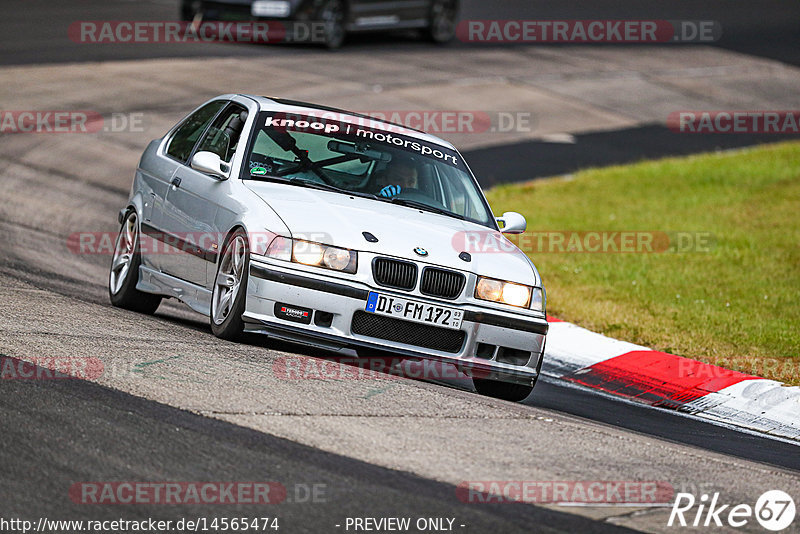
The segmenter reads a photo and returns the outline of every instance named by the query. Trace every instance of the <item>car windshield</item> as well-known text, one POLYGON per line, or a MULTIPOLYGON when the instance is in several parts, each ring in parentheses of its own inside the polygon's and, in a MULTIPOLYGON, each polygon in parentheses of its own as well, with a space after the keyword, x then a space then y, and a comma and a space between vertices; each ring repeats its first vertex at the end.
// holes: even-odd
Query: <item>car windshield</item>
POLYGON ((250 140, 244 179, 285 180, 289 183, 329 189, 427 210, 493 227, 493 217, 484 197, 458 152, 405 134, 410 132, 400 127, 380 124, 386 129, 363 125, 304 115, 269 112, 261 112, 250 140))

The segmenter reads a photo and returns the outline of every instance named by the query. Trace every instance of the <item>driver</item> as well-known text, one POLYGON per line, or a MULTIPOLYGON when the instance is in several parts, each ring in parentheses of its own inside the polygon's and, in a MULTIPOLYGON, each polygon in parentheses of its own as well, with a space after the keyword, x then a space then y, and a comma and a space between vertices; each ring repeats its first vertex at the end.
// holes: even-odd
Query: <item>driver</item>
POLYGON ((418 171, 416 167, 412 162, 404 160, 400 160, 389 166, 377 178, 377 187, 380 188, 378 195, 387 198, 391 198, 397 196, 403 189, 416 189, 418 182, 418 171))

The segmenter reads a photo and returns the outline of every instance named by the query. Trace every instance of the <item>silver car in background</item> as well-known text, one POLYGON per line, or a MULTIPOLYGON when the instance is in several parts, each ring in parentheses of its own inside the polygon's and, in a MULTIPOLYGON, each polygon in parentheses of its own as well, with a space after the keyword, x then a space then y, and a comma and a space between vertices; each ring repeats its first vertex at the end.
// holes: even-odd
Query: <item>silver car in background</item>
POLYGON ((222 95, 203 104, 146 149, 137 168, 129 201, 119 214, 120 227, 109 278, 109 293, 113 305, 145 313, 154 313, 163 297, 175 298, 208 317, 213 334, 232 341, 247 331, 366 357, 379 353, 448 363, 472 378, 478 393, 518 402, 530 394, 540 371, 548 327, 542 281, 532 261, 501 234, 524 232, 527 222, 513 211, 495 219, 475 178, 453 145, 425 133, 345 111, 300 102, 244 95, 222 95))

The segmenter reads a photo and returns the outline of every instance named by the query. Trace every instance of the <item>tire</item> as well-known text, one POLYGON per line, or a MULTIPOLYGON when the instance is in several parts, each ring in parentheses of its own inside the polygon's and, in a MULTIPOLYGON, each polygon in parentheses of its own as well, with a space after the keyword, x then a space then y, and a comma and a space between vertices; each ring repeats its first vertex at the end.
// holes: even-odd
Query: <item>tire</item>
POLYGON ((434 43, 443 44, 449 42, 455 37, 459 11, 459 0, 433 0, 430 9, 428 27, 426 31, 427 38, 434 43))
POLYGON ((530 386, 519 384, 502 382, 495 380, 477 378, 473 377, 473 383, 479 394, 490 397, 513 402, 519 402, 524 400, 530 395, 534 388, 535 384, 530 386))
POLYGON ((325 40, 323 44, 327 48, 332 50, 340 48, 343 45, 346 38, 345 22, 346 16, 346 11, 342 0, 327 0, 319 12, 321 21, 325 24, 324 36, 325 40))
POLYGON ((205 12, 203 11, 201 2, 197 0, 183 0, 180 9, 180 16, 182 21, 189 23, 193 31, 197 32, 205 17, 205 12))
POLYGON ((210 314, 210 326, 215 336, 231 341, 235 341, 241 337, 244 329, 244 323, 242 316, 245 310, 249 265, 249 249, 247 235, 243 230, 239 229, 228 237, 220 255, 213 286, 210 314))
POLYGON ((196 11, 193 5, 193 0, 182 0, 180 8, 180 17, 182 21, 189 22, 193 21, 196 11))
POLYGON ((162 299, 159 295, 142 292, 136 289, 139 277, 139 268, 141 264, 138 215, 134 209, 126 214, 116 242, 110 270, 108 287, 110 300, 113 306, 151 315, 156 311, 162 299))

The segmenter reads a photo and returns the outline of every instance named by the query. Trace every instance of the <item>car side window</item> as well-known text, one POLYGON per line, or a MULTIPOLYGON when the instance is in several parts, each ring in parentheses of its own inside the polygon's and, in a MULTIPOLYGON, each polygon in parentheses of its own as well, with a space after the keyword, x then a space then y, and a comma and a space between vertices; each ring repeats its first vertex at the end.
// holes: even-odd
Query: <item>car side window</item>
POLYGON ((199 145, 197 151, 208 151, 218 155, 222 161, 229 163, 235 153, 247 116, 247 112, 244 107, 237 105, 231 105, 220 114, 206 133, 199 145))
POLYGON ((166 153, 175 159, 182 162, 186 162, 191 154, 192 150, 200 136, 217 113, 225 103, 224 101, 215 101, 204 106, 188 117, 178 129, 174 133, 167 147, 166 153))

